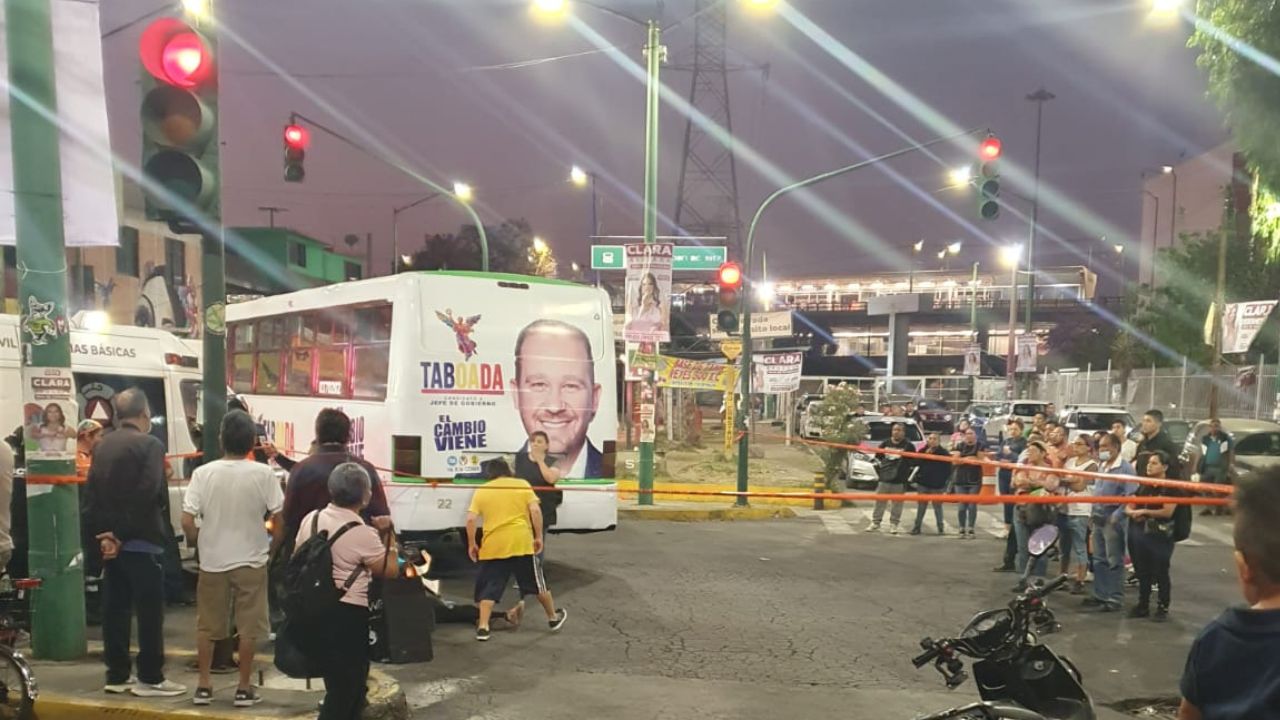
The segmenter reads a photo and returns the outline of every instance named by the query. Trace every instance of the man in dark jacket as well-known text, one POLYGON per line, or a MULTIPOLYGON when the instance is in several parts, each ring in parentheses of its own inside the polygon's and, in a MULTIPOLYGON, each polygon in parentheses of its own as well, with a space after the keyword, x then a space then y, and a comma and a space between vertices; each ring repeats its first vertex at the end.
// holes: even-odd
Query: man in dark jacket
MULTIPOLYGON (((940 460, 921 460, 916 478, 916 484, 919 492, 923 494, 940 494, 944 493, 952 471, 952 465, 949 461, 949 452, 941 446, 938 433, 930 432, 926 439, 926 446, 922 452, 926 454, 939 456, 940 460)), ((942 502, 934 500, 933 507, 938 534, 942 535, 945 531, 942 502)), ((911 535, 921 535, 922 522, 928 502, 920 501, 911 535)))
MULTIPOLYGON (((877 495, 900 495, 906 492, 906 487, 917 461, 894 454, 882 454, 878 456, 880 481, 877 486, 877 495)), ((900 532, 900 522, 904 503, 900 500, 891 502, 878 500, 875 504, 868 532, 879 532, 886 506, 890 506, 890 530, 893 535, 900 532)), ((890 439, 881 443, 880 448, 913 452, 917 449, 914 444, 906 439, 905 424, 895 422, 892 426, 890 439)))
MULTIPOLYGON (((391 528, 389 507, 377 470, 367 461, 352 456, 348 451, 351 429, 351 420, 341 409, 327 408, 320 411, 315 422, 316 447, 313 453, 293 466, 286 485, 283 516, 285 524, 285 545, 291 545, 290 539, 296 536, 303 518, 312 511, 325 508, 330 502, 328 479, 334 468, 343 463, 352 462, 359 464, 368 472, 372 481, 372 498, 362 514, 363 518, 381 532, 391 528)), ((292 552, 291 546, 285 556, 292 552)))
POLYGON ((150 434, 150 411, 145 394, 137 388, 128 388, 114 397, 117 430, 105 436, 95 451, 85 484, 86 526, 99 539, 104 563, 103 598, 103 627, 104 659, 107 669, 105 692, 119 694, 129 692, 142 697, 171 697, 186 693, 186 687, 165 679, 163 626, 164 604, 162 555, 173 533, 168 520, 168 491, 165 480, 163 443, 150 434), (138 620, 137 684, 130 683, 131 667, 129 652, 132 616, 136 612, 138 620))
POLYGON ((1141 435, 1139 439, 1135 459, 1135 469, 1137 476, 1146 477, 1146 463, 1148 458, 1157 451, 1165 453, 1169 459, 1166 475, 1168 478, 1177 479, 1181 477, 1181 464, 1179 460, 1179 450, 1163 427, 1163 413, 1158 409, 1151 409, 1144 414, 1140 427, 1141 435))

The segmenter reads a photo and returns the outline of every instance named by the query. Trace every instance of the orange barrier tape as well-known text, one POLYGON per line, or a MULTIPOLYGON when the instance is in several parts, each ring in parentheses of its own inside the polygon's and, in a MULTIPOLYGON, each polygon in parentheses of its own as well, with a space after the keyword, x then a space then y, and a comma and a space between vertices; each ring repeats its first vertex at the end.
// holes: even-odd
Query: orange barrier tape
POLYGON ((86 481, 84 477, 77 475, 52 475, 40 474, 26 476, 25 481, 27 485, 65 485, 82 484, 86 481))
POLYGON ((801 438, 792 439, 809 445, 842 449, 870 454, 880 454, 955 464, 976 465, 1016 471, 1029 470, 1060 475, 1098 479, 1102 478, 1145 485, 1203 493, 1231 494, 1235 491, 1232 485, 1209 483, 1203 483, 1125 475, 1094 471, 1084 471, 1046 466, 1036 466, 998 461, 935 455, 917 452, 823 441, 801 438))

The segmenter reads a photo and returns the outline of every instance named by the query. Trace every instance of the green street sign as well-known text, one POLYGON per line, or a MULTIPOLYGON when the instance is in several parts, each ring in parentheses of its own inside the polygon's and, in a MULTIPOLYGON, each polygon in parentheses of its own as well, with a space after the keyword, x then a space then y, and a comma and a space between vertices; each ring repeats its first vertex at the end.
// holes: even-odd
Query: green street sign
MULTIPOLYGON (((714 271, 727 260, 727 248, 723 246, 678 246, 674 248, 673 270, 688 271, 714 271)), ((625 254, 623 245, 596 245, 591 247, 591 270, 625 270, 625 254)))

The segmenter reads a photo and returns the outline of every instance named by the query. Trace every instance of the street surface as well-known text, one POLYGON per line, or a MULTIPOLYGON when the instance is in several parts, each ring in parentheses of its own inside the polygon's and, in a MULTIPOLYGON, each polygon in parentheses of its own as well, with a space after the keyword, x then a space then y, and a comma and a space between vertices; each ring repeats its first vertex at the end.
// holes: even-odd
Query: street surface
MULTIPOLYGON (((469 626, 441 625, 434 636, 436 660, 428 665, 382 667, 401 681, 416 717, 440 720, 742 718, 908 718, 975 699, 972 682, 949 694, 931 666, 916 672, 909 662, 922 635, 956 634, 974 612, 1007 603, 1015 576, 990 572, 1002 552, 994 508, 980 508, 979 540, 863 533, 869 508, 853 508, 776 521, 708 523, 630 522, 612 534, 551 538, 546 576, 554 594, 571 613, 560 636, 547 634, 536 609, 518 632, 496 631, 488 644, 477 643, 469 626)), ((1202 625, 1239 598, 1230 557, 1230 519, 1197 517, 1191 540, 1180 545, 1174 557, 1172 619, 1164 625, 1080 611, 1078 598, 1060 592, 1051 603, 1065 629, 1048 643, 1080 665, 1087 687, 1100 707, 1132 699, 1175 696, 1187 648, 1202 625)), ((465 579, 445 584, 450 596, 469 595, 465 579)), ((1123 717, 1106 710, 1100 717, 1123 717)))

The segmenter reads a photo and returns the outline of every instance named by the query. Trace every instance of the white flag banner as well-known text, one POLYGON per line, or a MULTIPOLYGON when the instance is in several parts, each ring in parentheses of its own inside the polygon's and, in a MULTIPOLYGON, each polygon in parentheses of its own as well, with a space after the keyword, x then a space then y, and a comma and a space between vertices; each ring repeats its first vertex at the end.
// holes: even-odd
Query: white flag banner
MULTIPOLYGON (((99 6, 97 0, 51 0, 53 32, 57 119, 61 131, 59 144, 65 242, 67 246, 115 246, 118 242, 119 220, 105 96, 99 6)), ((0 3, 0 244, 13 245, 16 237, 8 55, 3 7, 0 3)))
POLYGON ((629 342, 669 342, 670 298, 672 281, 673 243, 655 243, 651 244, 629 244, 625 246, 626 268, 624 339, 629 342))
POLYGON ((1016 372, 1036 372, 1038 345, 1037 338, 1033 335, 1022 335, 1017 337, 1016 352, 1016 372))
POLYGON ((967 376, 979 376, 981 373, 981 350, 979 344, 971 344, 966 347, 963 374, 967 376))
POLYGON ((756 354, 753 360, 753 391, 765 394, 778 394, 799 391, 803 360, 803 352, 756 354))
POLYGON ((1246 353, 1277 304, 1276 300, 1225 304, 1224 309, 1222 331, 1222 353, 1246 353))

